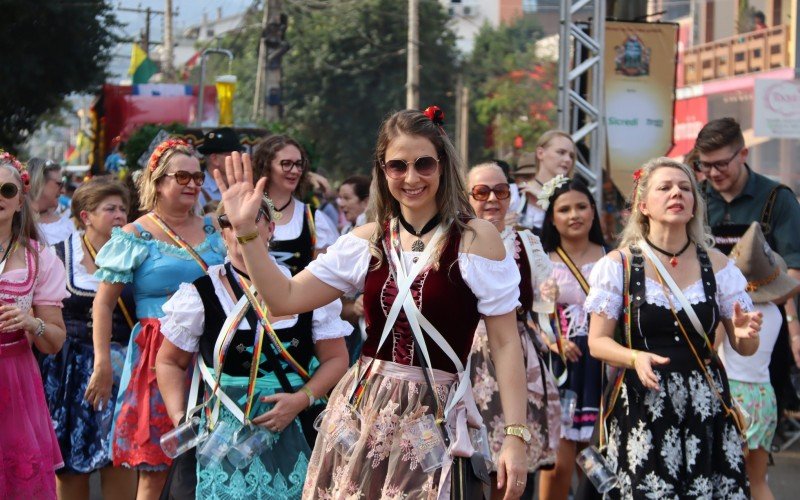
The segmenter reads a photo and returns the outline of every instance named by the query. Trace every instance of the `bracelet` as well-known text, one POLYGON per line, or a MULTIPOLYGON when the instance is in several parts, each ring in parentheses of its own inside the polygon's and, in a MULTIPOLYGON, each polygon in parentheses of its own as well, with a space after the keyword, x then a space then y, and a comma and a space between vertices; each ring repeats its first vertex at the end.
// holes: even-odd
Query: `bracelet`
POLYGON ((316 401, 316 398, 311 390, 306 386, 301 386, 300 391, 304 393, 308 396, 309 400, 309 407, 314 405, 316 401))
POLYGON ((787 324, 792 322, 798 319, 798 317, 796 316, 787 314, 786 316, 786 320, 787 324))
POLYGON ((45 331, 45 323, 42 319, 38 318, 34 318, 38 321, 38 324, 35 332, 35 336, 37 337, 41 337, 44 335, 45 331))
POLYGON ((252 232, 241 236, 237 235, 236 238, 239 244, 245 244, 256 239, 260 236, 259 232, 256 230, 252 232))
POLYGON ((630 366, 631 368, 635 368, 635 364, 639 351, 634 349, 631 349, 631 359, 630 366))

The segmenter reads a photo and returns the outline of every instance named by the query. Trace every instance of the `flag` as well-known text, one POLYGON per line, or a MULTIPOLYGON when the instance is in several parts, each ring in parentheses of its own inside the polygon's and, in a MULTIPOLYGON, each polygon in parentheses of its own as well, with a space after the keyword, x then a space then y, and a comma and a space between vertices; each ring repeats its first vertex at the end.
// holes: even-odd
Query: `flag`
POLYGON ((152 76, 159 71, 156 64, 149 58, 147 54, 138 44, 134 43, 132 47, 131 59, 128 73, 132 78, 132 84, 142 84, 147 83, 152 76))
POLYGON ((74 146, 70 145, 65 152, 64 158, 65 162, 69 164, 73 164, 77 162, 79 158, 79 154, 78 149, 74 146))

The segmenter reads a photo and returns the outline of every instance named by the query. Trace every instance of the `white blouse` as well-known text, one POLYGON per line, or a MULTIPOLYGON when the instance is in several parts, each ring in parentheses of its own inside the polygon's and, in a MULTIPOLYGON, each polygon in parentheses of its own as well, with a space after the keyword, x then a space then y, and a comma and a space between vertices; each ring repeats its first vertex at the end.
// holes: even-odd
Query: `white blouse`
MULTIPOLYGON (((618 319, 622 314, 623 274, 622 263, 607 256, 597 262, 589 276, 590 292, 583 307, 587 313, 598 313, 612 319, 618 319)), ((722 317, 729 319, 733 316, 734 304, 738 301, 745 311, 751 311, 754 305, 745 290, 747 282, 741 271, 737 268, 732 260, 728 260, 726 266, 715 274, 717 288, 715 298, 720 310, 722 317)), ((659 282, 647 276, 645 286, 646 292, 645 299, 647 303, 669 309, 670 303, 659 282)), ((688 302, 693 305, 706 301, 702 280, 698 280, 682 290, 688 302)), ((670 292, 672 302, 677 312, 681 310, 682 306, 675 296, 670 292)))
MULTIPOLYGON (((195 286, 190 283, 182 283, 177 292, 162 306, 165 316, 160 319, 163 335, 181 349, 187 352, 197 352, 199 348, 199 341, 204 331, 205 321, 203 302, 195 286)), ((354 328, 340 317, 342 306, 338 299, 329 304, 313 311, 312 322, 312 338, 315 343, 320 340, 339 338, 349 335, 354 328)), ((226 270, 223 265, 209 266, 208 274, 210 277, 217 297, 227 315, 231 314, 235 306, 235 302, 230 296, 221 280, 225 278, 226 270)), ((275 330, 293 327, 299 318, 295 316, 271 324, 275 330)), ((239 330, 252 330, 245 317, 239 326, 239 330)), ((292 277, 286 268, 278 266, 287 277, 292 277)))
POLYGON ((37 223, 37 229, 47 245, 54 245, 68 238, 77 228, 70 217, 70 213, 68 212, 60 217, 57 221, 49 223, 37 223))
MULTIPOLYGON (((501 315, 514 310, 519 306, 519 291, 520 275, 512 254, 507 252, 504 259, 499 261, 485 258, 474 254, 459 252, 458 259, 461 276, 478 300, 478 311, 485 316, 501 315)), ((327 284, 347 294, 362 292, 370 262, 369 241, 350 233, 339 238, 326 252, 310 263, 307 269, 316 277, 327 284)), ((420 256, 422 252, 403 251, 404 264, 410 268, 414 258, 420 256)))
POLYGON ((83 233, 79 231, 75 231, 66 243, 71 243, 72 257, 72 280, 75 286, 85 290, 97 291, 99 286, 100 280, 92 273, 88 272, 82 262, 84 255, 82 240, 83 233))
MULTIPOLYGON (((304 213, 306 208, 305 204, 295 198, 294 208, 291 220, 286 225, 276 225, 274 233, 274 241, 280 241, 294 240, 301 235, 303 227, 304 213)), ((339 234, 336 226, 324 212, 317 210, 314 215, 317 241, 316 242, 316 249, 323 249, 331 245, 338 238, 339 234)))

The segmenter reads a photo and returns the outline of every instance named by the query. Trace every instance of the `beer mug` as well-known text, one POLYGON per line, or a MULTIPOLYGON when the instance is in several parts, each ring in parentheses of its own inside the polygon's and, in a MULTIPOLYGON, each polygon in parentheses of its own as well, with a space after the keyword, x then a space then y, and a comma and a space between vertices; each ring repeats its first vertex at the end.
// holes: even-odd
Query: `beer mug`
POLYGON ((169 457, 173 459, 196 446, 204 440, 207 436, 205 428, 201 427, 199 417, 195 416, 188 419, 173 429, 162 435, 160 439, 160 445, 165 454, 169 457))
POLYGON ((605 494, 617 485, 618 479, 596 447, 590 446, 580 452, 576 459, 577 463, 600 494, 605 494))
POLYGON ((324 410, 314 421, 314 428, 319 431, 324 431, 326 438, 333 443, 333 448, 345 458, 350 458, 355 450, 357 444, 361 436, 361 432, 363 419, 359 412, 351 405, 348 404, 343 407, 342 411, 335 411, 328 415, 329 409, 324 410), (323 422, 328 416, 330 416, 323 430, 323 422))
POLYGON ((573 391, 568 389, 563 391, 560 398, 561 406, 561 422, 563 427, 570 428, 573 426, 573 421, 576 410, 577 402, 577 394, 573 391))
POLYGON ((535 286, 533 290, 534 294, 534 301, 532 306, 532 310, 537 313, 548 314, 552 314, 555 310, 555 302, 558 291, 558 287, 556 279, 551 276, 538 286, 535 286))
POLYGON ((220 463, 226 456, 232 444, 232 441, 235 430, 234 426, 224 421, 218 421, 212 432, 199 449, 197 453, 197 460, 201 466, 206 467, 220 463))
POLYGON ((492 470, 492 457, 489 442, 488 432, 485 425, 481 425, 481 428, 469 428, 469 432, 471 443, 475 452, 481 454, 484 458, 488 470, 492 470))
POLYGON ((272 447, 277 442, 278 436, 262 427, 252 424, 248 424, 237 431, 232 440, 233 444, 227 452, 227 459, 236 469, 242 469, 246 467, 251 463, 253 459, 272 447))
POLYGON ((236 88, 237 80, 237 76, 228 74, 230 75, 221 75, 216 78, 217 101, 219 108, 219 126, 233 126, 233 100, 236 88))

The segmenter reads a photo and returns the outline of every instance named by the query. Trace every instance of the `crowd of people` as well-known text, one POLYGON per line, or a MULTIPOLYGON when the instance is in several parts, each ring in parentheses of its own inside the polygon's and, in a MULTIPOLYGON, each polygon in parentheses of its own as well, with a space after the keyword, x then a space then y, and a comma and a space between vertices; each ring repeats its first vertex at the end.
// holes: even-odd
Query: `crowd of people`
POLYGON ((15 425, 0 429, 0 498, 89 499, 91 474, 99 471, 104 499, 259 498, 534 498, 548 499, 585 498, 773 498, 766 477, 770 449, 782 411, 796 404, 788 369, 800 361, 800 330, 794 298, 800 287, 800 205, 791 190, 751 170, 740 126, 730 118, 712 120, 701 131, 688 161, 654 158, 635 172, 629 215, 618 241, 606 241, 596 200, 587 181, 574 173, 579 152, 569 134, 555 129, 543 134, 533 150, 520 156, 514 171, 501 160, 465 166, 443 130, 443 113, 436 107, 390 114, 379 130, 370 175, 349 176, 334 189, 312 170, 303 145, 285 134, 265 137, 247 155, 232 128, 210 130, 197 149, 181 139, 168 139, 155 148, 133 191, 114 179, 98 176, 79 185, 63 213, 61 166, 35 158, 24 164, 5 152, 0 157, 0 416, 15 425), (129 222, 134 207, 142 215, 129 222))

